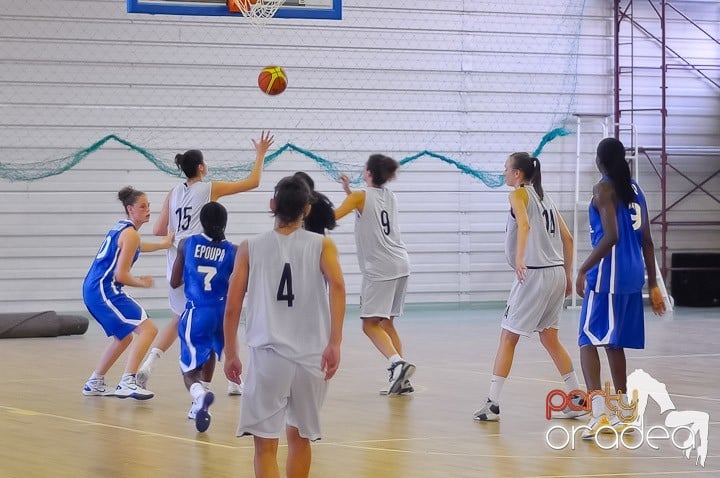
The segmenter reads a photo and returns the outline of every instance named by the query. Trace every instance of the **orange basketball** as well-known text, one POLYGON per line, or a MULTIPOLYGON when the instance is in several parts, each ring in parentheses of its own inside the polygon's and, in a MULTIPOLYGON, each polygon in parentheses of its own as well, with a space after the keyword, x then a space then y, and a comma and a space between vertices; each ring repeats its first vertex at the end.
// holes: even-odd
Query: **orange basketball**
POLYGON ((231 12, 248 12, 257 1, 258 0, 227 0, 227 4, 231 12))
POLYGON ((258 80, 258 86, 263 92, 269 95, 277 95, 285 91, 288 82, 287 77, 283 69, 278 66, 268 66, 263 69, 259 75, 258 80))

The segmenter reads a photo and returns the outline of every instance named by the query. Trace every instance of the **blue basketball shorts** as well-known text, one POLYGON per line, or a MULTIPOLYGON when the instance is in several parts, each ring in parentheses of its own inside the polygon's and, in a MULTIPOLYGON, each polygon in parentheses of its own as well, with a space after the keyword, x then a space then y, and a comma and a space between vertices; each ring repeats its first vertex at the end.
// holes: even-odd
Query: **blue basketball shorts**
POLYGON ((84 293, 84 301, 88 310, 103 328, 107 336, 113 336, 121 340, 134 331, 136 327, 148 318, 146 311, 131 297, 123 292, 114 295, 104 296, 99 293, 84 293))
POLYGON ((194 307, 187 308, 180 317, 178 325, 178 333, 180 341, 180 367, 182 372, 186 373, 200 367, 211 358, 213 353, 220 357, 224 346, 223 322, 225 302, 219 304, 194 307))
POLYGON ((586 345, 641 349, 644 348, 644 312, 641 292, 618 294, 595 292, 588 288, 585 292, 585 297, 579 322, 579 336, 578 343, 581 347, 586 345))

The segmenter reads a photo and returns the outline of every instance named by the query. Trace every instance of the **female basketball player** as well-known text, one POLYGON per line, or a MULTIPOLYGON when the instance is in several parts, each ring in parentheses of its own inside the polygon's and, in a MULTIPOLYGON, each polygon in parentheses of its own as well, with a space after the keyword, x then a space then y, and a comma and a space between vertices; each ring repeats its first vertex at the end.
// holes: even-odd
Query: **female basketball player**
POLYGON ((381 390, 382 394, 395 395, 414 391, 409 379, 415 371, 415 365, 404 360, 402 356, 402 343, 394 324, 394 319, 402 314, 410 268, 408 255, 398 227, 397 202, 394 193, 384 185, 394 178, 399 165, 394 159, 380 154, 373 154, 368 159, 364 173, 367 190, 350 192, 348 177, 344 175, 340 177, 348 197, 335 211, 335 216, 338 220, 353 211, 357 211, 355 230, 355 236, 358 259, 363 278, 361 289, 361 316, 364 332, 389 362, 390 379, 387 390, 381 390))
MULTIPOLYGON (((512 153, 505 162, 505 183, 514 189, 509 195, 510 209, 507 221, 505 247, 506 258, 516 275, 507 302, 498 349, 495 357, 489 395, 483 407, 474 413, 474 419, 481 421, 498 420, 500 412, 499 401, 504 383, 510 372, 516 346, 520 338, 538 332, 541 342, 549 354, 562 377, 568 392, 579 390, 579 385, 570 356, 558 338, 558 329, 564 298, 572 293, 571 271, 573 256, 573 239, 563 219, 551 199, 544 193, 541 182, 541 168, 539 160, 524 152, 512 153)), ((570 417, 583 415, 588 412, 571 410, 568 406, 564 411, 570 417)))
POLYGON ((225 374, 229 380, 237 382, 242 371, 237 345, 237 329, 246 294, 248 299, 247 310, 246 341, 249 348, 249 366, 237 435, 253 435, 255 448, 254 467, 257 478, 278 477, 277 449, 280 435, 285 428, 288 444, 287 477, 308 477, 311 463, 310 442, 321 438, 319 411, 326 395, 328 383, 339 367, 345 304, 345 289, 336 247, 331 239, 302 229, 303 218, 310 210, 310 190, 303 180, 290 176, 282 179, 277 185, 270 205, 275 217, 275 229, 245 241, 240 245, 230 285, 224 319, 224 333, 226 348, 225 374))
MULTIPOLYGON (((584 298, 579 326, 579 345, 584 378, 589 392, 603 389, 600 380, 600 364, 597 346, 605 348, 616 393, 627 391, 627 375, 624 348, 644 349, 644 319, 642 293, 646 270, 651 303, 654 313, 662 315, 666 309, 656 278, 654 247, 650 232, 646 202, 643 192, 631 176, 623 144, 615 138, 605 138, 597 146, 596 164, 603 177, 594 187, 589 209, 592 251, 580 267, 576 281, 576 292, 584 298)), ((604 405, 604 396, 596 395, 592 400, 592 417, 589 424, 590 430, 582 437, 591 439, 601 426, 613 425, 617 428, 623 426, 622 420, 608 413, 604 405)))
POLYGON ((179 320, 178 333, 180 340, 180 365, 185 384, 193 399, 193 404, 188 414, 188 418, 195 420, 197 430, 204 433, 211 423, 208 408, 214 401, 214 395, 209 388, 217 361, 223 351, 223 319, 229 280, 233 267, 237 247, 225 239, 225 230, 227 222, 227 210, 218 202, 209 202, 200 210, 200 220, 204 233, 190 236, 180 241, 169 285, 176 288, 184 284, 185 294, 187 298, 186 308, 179 320))
MULTIPOLYGON (((248 178, 231 182, 221 181, 203 182, 208 170, 201 151, 197 150, 190 150, 176 156, 175 161, 178 167, 188 179, 170 191, 165 200, 158 220, 154 226, 154 234, 163 236, 169 230, 175 234, 175 245, 169 249, 167 277, 170 281, 177 250, 175 246, 182 238, 202 232, 198 213, 204 205, 210 201, 216 201, 221 197, 254 189, 259 185, 266 152, 272 144, 274 137, 268 132, 263 131, 259 141, 252 141, 256 151, 256 160, 248 178)), ((159 334, 147 358, 138 372, 138 382, 145 387, 155 363, 177 338, 178 319, 185 309, 186 300, 183 287, 169 290, 169 303, 173 315, 171 321, 159 334)), ((241 388, 229 384, 228 394, 242 394, 241 388)))
POLYGON ((107 234, 83 282, 83 299, 88 310, 100 324, 108 336, 113 336, 113 340, 103 354, 95 370, 88 380, 82 394, 91 396, 112 395, 105 382, 105 375, 129 345, 133 343, 122 378, 113 395, 123 398, 131 397, 140 400, 152 398, 155 394, 136 384, 136 370, 158 330, 143 308, 131 297, 125 293, 123 286, 152 288, 154 279, 150 276, 132 276, 131 268, 141 252, 149 252, 169 248, 172 242, 172 235, 167 235, 161 243, 150 243, 141 241, 138 229, 150 219, 150 207, 146 194, 131 187, 126 187, 119 191, 118 196, 124 207, 127 219, 119 221, 107 234), (138 334, 133 342, 132 333, 138 334))
POLYGON ((333 230, 336 226, 336 221, 334 213, 334 206, 328 197, 314 189, 314 182, 310 176, 305 172, 299 171, 293 175, 299 178, 306 182, 311 192, 311 212, 305 217, 303 225, 305 229, 320 234, 324 235, 327 230, 333 230))

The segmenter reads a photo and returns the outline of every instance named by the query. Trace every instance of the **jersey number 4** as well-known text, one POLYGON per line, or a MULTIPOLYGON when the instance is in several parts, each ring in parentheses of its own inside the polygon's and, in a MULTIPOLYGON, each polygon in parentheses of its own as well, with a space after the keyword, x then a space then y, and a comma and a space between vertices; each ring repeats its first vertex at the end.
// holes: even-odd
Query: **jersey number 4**
POLYGON ((283 269, 276 297, 278 301, 287 301, 288 307, 292 307, 294 298, 292 283, 292 275, 290 263, 285 263, 283 269))

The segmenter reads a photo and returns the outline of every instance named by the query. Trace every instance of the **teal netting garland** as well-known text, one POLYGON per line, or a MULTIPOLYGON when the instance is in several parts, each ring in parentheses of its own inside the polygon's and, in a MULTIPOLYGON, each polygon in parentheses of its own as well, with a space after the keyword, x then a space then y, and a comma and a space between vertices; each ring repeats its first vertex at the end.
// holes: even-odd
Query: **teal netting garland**
MULTIPOLYGON (((12 181, 32 181, 61 174, 73 168, 89 155, 96 151, 112 140, 117 142, 140 154, 153 164, 159 170, 174 176, 181 176, 174 164, 167 163, 148 150, 112 134, 104 137, 91 145, 72 154, 58 159, 39 162, 13 164, 0 162, 0 177, 12 181)), ((403 166, 424 157, 436 159, 451 165, 458 169, 461 173, 466 174, 480 181, 490 188, 497 188, 504 184, 503 174, 478 170, 444 155, 426 150, 413 155, 402 159, 398 162, 403 166)), ((315 161, 327 175, 337 180, 342 172, 337 165, 347 166, 340 163, 330 161, 291 143, 287 143, 265 158, 265 165, 272 163, 287 151, 299 153, 315 161)), ((232 166, 218 166, 212 168, 213 179, 224 179, 235 178, 251 169, 253 163, 245 163, 232 166)), ((564 128, 556 128, 545 135, 532 155, 538 156, 546 144, 558 137, 565 136, 572 133, 564 128)), ((360 173, 351 178, 352 184, 359 184, 362 180, 360 173)))

